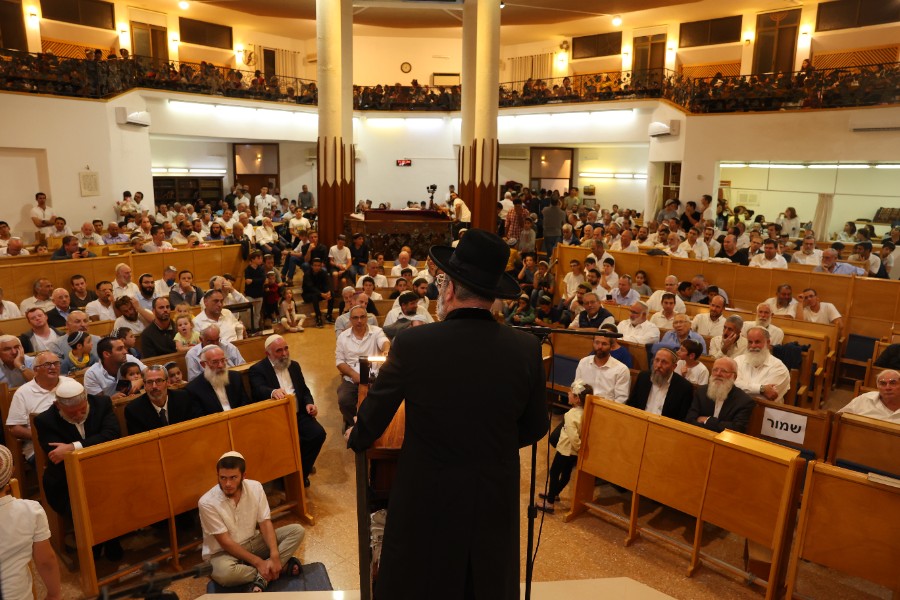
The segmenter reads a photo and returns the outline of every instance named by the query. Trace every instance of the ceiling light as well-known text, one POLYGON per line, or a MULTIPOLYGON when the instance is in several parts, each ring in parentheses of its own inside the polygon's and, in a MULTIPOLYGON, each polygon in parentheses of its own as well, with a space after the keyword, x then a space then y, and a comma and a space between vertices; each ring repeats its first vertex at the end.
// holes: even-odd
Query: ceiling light
POLYGON ((810 164, 807 168, 814 169, 837 169, 837 165, 835 164, 810 164))
POLYGON ((501 1, 500 4, 500 8, 501 10, 505 8, 506 6, 505 2, 501 1))
POLYGON ((765 169, 769 168, 769 164, 767 163, 756 163, 747 165, 751 168, 758 168, 765 169))
POLYGON ((168 173, 188 173, 189 170, 186 168, 173 168, 172 167, 168 168, 168 173))
POLYGON ((617 179, 633 179, 633 174, 629 173, 617 173, 613 176, 617 179))
POLYGON ((807 166, 800 164, 770 164, 768 168, 775 169, 805 169, 807 166))
POLYGON ((622 24, 622 20, 621 16, 617 15, 615 15, 612 20, 612 24, 617 27, 621 25, 622 24))
POLYGON ((872 168, 867 164, 840 164, 836 166, 839 169, 867 169, 872 168))
POLYGON ((722 163, 721 165, 720 163, 720 168, 746 168, 748 165, 744 163, 722 163))
POLYGON ((879 169, 900 169, 900 164, 879 164, 874 166, 874 168, 879 169))
POLYGON ((183 10, 187 10, 189 8, 190 4, 187 0, 180 0, 178 4, 179 8, 183 10))

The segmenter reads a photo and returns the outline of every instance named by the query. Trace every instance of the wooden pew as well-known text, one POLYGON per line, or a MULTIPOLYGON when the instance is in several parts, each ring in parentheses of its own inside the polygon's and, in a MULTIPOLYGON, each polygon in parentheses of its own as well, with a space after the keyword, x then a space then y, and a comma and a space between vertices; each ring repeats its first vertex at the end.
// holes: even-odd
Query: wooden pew
POLYGON ((255 479, 265 482, 284 477, 288 502, 278 507, 273 513, 289 510, 309 524, 314 521, 307 509, 302 480, 298 437, 292 396, 279 400, 270 400, 108 442, 73 452, 66 457, 67 478, 72 504, 83 592, 89 596, 97 595, 99 587, 140 569, 140 565, 133 565, 98 581, 91 547, 162 520, 169 522, 170 544, 164 555, 157 558, 171 557, 176 569, 180 569, 180 552, 200 544, 179 542, 174 516, 196 508, 199 497, 216 483, 215 463, 224 452, 237 449, 245 456, 255 479))
POLYGON ((813 459, 821 460, 827 456, 827 450, 830 438, 833 414, 829 411, 810 410, 798 407, 757 399, 747 431, 748 435, 804 451, 813 459), (792 424, 795 424, 794 430, 790 429, 792 424))
POLYGON ((844 461, 900 476, 900 425, 883 421, 846 413, 838 413, 834 416, 831 438, 827 458, 829 464, 840 466, 844 461))
POLYGON ((808 467, 796 538, 791 554, 788 570, 786 599, 793 598, 797 592, 797 579, 801 560, 812 562, 856 577, 860 577, 891 589, 895 598, 900 596, 900 581, 897 558, 900 554, 900 519, 896 518, 897 510, 900 505, 900 489, 895 485, 888 485, 871 480, 865 475, 818 462, 814 462, 808 467))
MULTIPOLYGON (((40 444, 38 431, 35 425, 36 414, 32 413, 29 418, 29 423, 32 435, 32 441, 34 449, 35 465, 35 470, 39 488, 40 502, 47 516, 49 529, 51 533, 51 545, 68 569, 73 570, 74 562, 67 552, 64 539, 66 531, 71 528, 71 521, 66 517, 58 513, 50 506, 44 489, 43 474, 47 467, 49 459, 40 444)), ((87 552, 91 553, 90 547, 87 552)))
POLYGON ((12 477, 18 479, 22 486, 26 487, 26 463, 24 459, 22 447, 22 442, 11 434, 6 427, 6 419, 8 418, 13 396, 18 388, 9 388, 6 383, 0 383, 0 425, 4 430, 6 445, 12 453, 13 466, 12 477))
MULTIPOLYGON (((607 511, 592 502, 596 476, 634 493, 625 545, 634 541, 638 532, 638 505, 640 496, 647 496, 698 518, 691 547, 660 534, 653 534, 690 554, 689 576, 696 571, 701 559, 731 572, 747 574, 741 569, 701 553, 703 522, 708 522, 743 536, 769 550, 772 556, 766 598, 775 598, 780 591, 787 546, 792 532, 792 508, 795 504, 802 462, 798 451, 730 431, 718 434, 596 397, 589 397, 582 426, 582 445, 574 478, 572 507, 565 519, 569 521, 588 510, 607 516, 607 511)), ((640 529, 641 534, 651 534, 649 529, 640 529)))

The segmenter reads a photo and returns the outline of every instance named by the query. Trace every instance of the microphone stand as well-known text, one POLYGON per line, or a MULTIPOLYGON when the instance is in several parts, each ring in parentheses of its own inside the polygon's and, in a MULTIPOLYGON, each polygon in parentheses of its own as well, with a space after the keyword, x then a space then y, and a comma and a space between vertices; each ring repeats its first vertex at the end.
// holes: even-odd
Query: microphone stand
MULTIPOLYGON (((527 532, 527 550, 524 600, 530 600, 534 566, 534 532, 538 509, 535 504, 537 448, 538 441, 531 444, 531 466, 528 509, 527 510, 528 525, 527 532)), ((586 336, 601 336, 611 338, 621 338, 624 334, 595 330, 574 330, 537 326, 512 326, 512 327, 532 334, 539 338, 541 346, 546 342, 553 348, 550 337, 554 333, 565 335, 586 336)))

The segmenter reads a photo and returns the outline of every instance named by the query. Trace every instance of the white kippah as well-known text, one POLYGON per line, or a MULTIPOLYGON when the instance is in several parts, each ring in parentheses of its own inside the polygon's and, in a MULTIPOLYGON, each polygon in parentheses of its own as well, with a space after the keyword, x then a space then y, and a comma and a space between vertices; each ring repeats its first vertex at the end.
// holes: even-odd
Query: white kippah
POLYGON ((6 488, 7 485, 12 477, 13 471, 13 457, 11 451, 6 447, 0 444, 0 491, 6 488))
POLYGON ((271 344, 277 341, 285 339, 281 335, 277 334, 274 334, 267 337, 264 343, 264 348, 267 350, 271 344))
POLYGON ((81 397, 86 393, 83 385, 74 379, 67 377, 60 377, 59 383, 55 390, 56 399, 64 405, 77 404, 81 401, 81 397))
POLYGON ((232 457, 239 458, 243 460, 244 460, 244 458, 242 454, 236 451, 229 451, 220 456, 219 460, 221 460, 228 457, 232 457))

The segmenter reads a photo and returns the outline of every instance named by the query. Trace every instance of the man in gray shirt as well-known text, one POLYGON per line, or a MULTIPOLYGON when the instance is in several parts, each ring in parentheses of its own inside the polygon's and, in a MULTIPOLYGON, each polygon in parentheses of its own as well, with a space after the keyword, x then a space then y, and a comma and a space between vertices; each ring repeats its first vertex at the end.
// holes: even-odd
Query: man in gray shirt
POLYGON ((565 211, 560 208, 558 198, 551 199, 551 204, 542 210, 544 249, 549 260, 556 245, 561 241, 562 235, 562 226, 565 221, 566 215, 565 211))
POLYGON ((307 185, 303 185, 302 190, 299 194, 298 199, 300 207, 304 209, 308 209, 313 207, 314 203, 314 197, 312 193, 308 191, 307 185))

